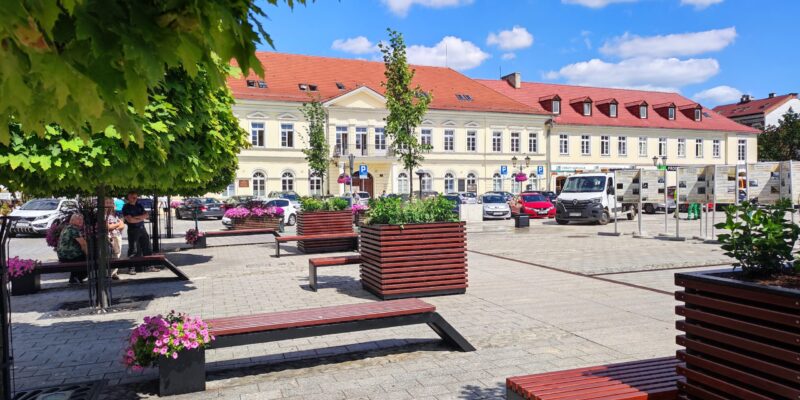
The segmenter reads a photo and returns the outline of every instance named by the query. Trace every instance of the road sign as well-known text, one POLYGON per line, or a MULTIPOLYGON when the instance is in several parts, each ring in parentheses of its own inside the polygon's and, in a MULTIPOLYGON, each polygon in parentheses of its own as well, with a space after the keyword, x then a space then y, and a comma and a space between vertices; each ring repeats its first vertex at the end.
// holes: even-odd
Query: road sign
POLYGON ((541 176, 544 175, 544 167, 542 166, 537 166, 537 176, 541 176))
POLYGON ((362 163, 359 167, 359 178, 362 179, 367 179, 368 177, 368 169, 367 165, 363 164, 362 163))
POLYGON ((505 165, 501 165, 500 169, 500 173, 503 177, 504 176, 508 175, 508 167, 505 165))

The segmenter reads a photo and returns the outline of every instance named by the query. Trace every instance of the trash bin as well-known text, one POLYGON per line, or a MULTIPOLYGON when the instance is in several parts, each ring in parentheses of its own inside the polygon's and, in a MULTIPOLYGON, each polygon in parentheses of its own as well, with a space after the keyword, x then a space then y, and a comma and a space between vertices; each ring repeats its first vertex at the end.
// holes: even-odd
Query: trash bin
POLYGON ((529 216, 526 214, 522 213, 520 214, 516 214, 514 217, 515 222, 515 226, 516 228, 529 227, 529 216))

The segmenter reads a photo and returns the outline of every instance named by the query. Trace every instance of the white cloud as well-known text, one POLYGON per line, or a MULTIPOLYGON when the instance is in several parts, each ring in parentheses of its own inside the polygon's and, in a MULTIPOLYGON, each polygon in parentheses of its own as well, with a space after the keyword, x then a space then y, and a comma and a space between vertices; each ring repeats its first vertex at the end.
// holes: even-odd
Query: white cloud
POLYGON ((619 3, 629 3, 636 2, 639 0, 562 0, 562 3, 567 4, 572 4, 579 5, 591 8, 597 9, 605 7, 610 4, 619 3))
POLYGON ((502 54, 501 59, 504 60, 511 60, 516 58, 516 54, 511 52, 507 53, 502 54))
POLYGON ((376 44, 373 43, 364 36, 358 36, 353 38, 343 39, 337 39, 333 41, 331 48, 337 50, 353 54, 368 54, 377 52, 379 50, 376 44))
POLYGON ((687 56, 722 50, 733 42, 737 35, 735 27, 711 30, 707 31, 642 37, 635 35, 625 34, 607 41, 600 49, 601 53, 626 58, 642 56, 657 57, 687 56))
POLYGON ((446 66, 458 70, 467 70, 478 66, 491 56, 471 42, 463 40, 457 37, 447 36, 434 46, 430 47, 419 45, 412 45, 407 48, 407 55, 410 63, 423 65, 436 66, 446 66))
POLYGON ((701 10, 706 8, 712 5, 722 3, 724 0, 681 0, 681 5, 687 5, 695 7, 696 10, 701 10))
POLYGON ((383 3, 387 5, 393 14, 403 17, 407 15, 410 8, 416 4, 424 7, 435 8, 454 7, 472 3, 472 0, 383 0, 383 3))
POLYGON ((696 101, 712 106, 736 102, 741 99, 742 93, 740 90, 729 86, 723 85, 722 86, 718 86, 704 90, 697 93, 691 97, 696 101))
POLYGON ((544 78, 550 80, 563 79, 570 84, 593 86, 626 88, 665 91, 678 91, 680 87, 691 84, 702 83, 718 73, 719 67, 717 60, 709 58, 680 60, 676 58, 663 58, 659 59, 643 58, 632 58, 614 64, 597 59, 571 64, 563 67, 557 71, 551 71, 544 74, 544 78))
POLYGON ((486 41, 488 45, 493 45, 497 46, 501 49, 506 51, 513 50, 517 50, 529 47, 533 44, 534 38, 527 30, 526 28, 519 26, 515 26, 510 30, 504 30, 497 33, 490 33, 488 36, 486 41))

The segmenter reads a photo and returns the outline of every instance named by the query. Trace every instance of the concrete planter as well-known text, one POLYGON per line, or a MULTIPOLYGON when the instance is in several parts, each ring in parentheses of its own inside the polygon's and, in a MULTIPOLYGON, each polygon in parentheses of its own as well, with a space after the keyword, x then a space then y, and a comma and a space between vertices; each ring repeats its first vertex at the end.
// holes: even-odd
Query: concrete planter
POLYGON ((752 399, 800 399, 800 306, 800 290, 769 286, 737 280, 728 270, 675 274, 675 283, 685 289, 677 292, 675 298, 685 304, 676 307, 676 313, 686 319, 676 322, 677 329, 686 333, 677 337, 677 343, 685 348, 678 351, 678 358, 686 363, 678 368, 678 372, 687 378, 685 382, 679 382, 680 392, 688 398, 695 399, 743 398, 752 399))
POLYGON ((392 225, 370 225, 361 227, 361 252, 362 261, 360 273, 363 288, 383 299, 390 299, 466 293, 467 285, 467 270, 465 224, 461 222, 447 223, 409 224, 404 226, 392 225))
POLYGON ((173 359, 168 357, 159 357, 158 361, 159 375, 159 396, 167 396, 205 391, 205 349, 188 350, 180 351, 177 359, 173 359))
POLYGON ((40 274, 36 273, 29 273, 19 277, 11 278, 11 293, 13 296, 33 294, 39 292, 41 287, 40 278, 40 274))
MULTIPOLYGON (((353 218, 351 210, 343 210, 341 211, 327 211, 301 212, 297 214, 297 235, 310 235, 344 233, 353 233, 353 218)), ((347 251, 356 249, 354 245, 355 241, 351 238, 345 238, 343 239, 336 239, 309 241, 298 240, 298 250, 305 253, 315 253, 326 252, 347 251)))

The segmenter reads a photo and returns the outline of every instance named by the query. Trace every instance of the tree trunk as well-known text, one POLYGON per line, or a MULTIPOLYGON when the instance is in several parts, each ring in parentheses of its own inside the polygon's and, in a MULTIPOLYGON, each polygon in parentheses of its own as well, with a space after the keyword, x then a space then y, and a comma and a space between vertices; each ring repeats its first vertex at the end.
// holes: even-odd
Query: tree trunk
POLYGON ((413 197, 414 189, 413 191, 414 184, 413 186, 414 178, 414 177, 412 173, 412 168, 409 168, 408 170, 409 188, 410 192, 409 193, 409 199, 410 201, 413 197))
POLYGON ((151 215, 151 231, 152 251, 156 253, 160 252, 160 238, 159 215, 159 207, 157 194, 153 194, 153 203, 151 215))
POLYGON ((95 271, 96 297, 96 302, 95 306, 101 309, 105 309, 109 307, 110 303, 110 293, 107 280, 108 272, 109 248, 107 227, 107 221, 105 211, 105 188, 101 185, 97 190, 97 225, 95 243, 95 253, 93 270, 95 271))

